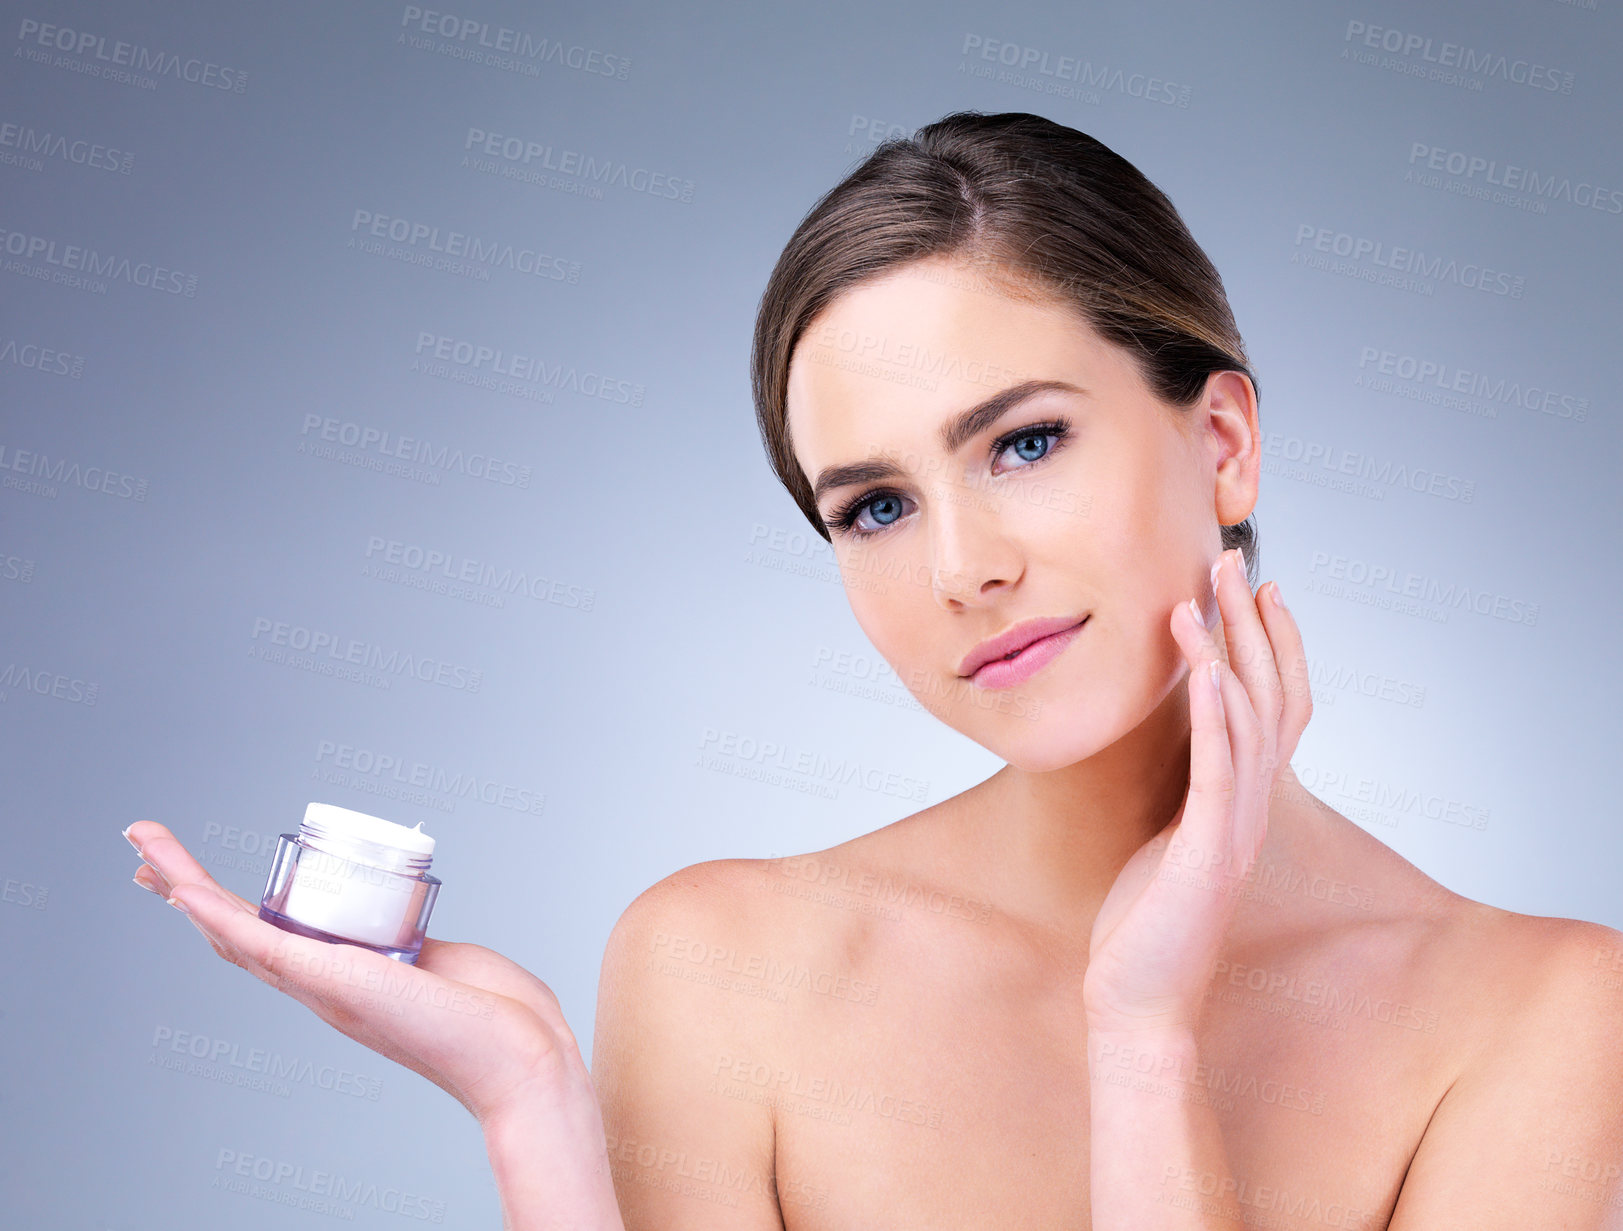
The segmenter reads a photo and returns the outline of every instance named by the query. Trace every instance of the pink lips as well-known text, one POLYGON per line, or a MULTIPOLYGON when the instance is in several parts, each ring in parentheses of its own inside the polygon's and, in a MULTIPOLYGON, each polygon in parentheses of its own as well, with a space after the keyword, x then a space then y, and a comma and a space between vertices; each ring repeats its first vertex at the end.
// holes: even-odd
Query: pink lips
POLYGON ((1064 650, 1086 622, 1086 616, 1080 621, 1063 617, 1026 621, 976 647, 960 666, 960 673, 980 687, 999 689, 1013 686, 1029 678, 1064 650))

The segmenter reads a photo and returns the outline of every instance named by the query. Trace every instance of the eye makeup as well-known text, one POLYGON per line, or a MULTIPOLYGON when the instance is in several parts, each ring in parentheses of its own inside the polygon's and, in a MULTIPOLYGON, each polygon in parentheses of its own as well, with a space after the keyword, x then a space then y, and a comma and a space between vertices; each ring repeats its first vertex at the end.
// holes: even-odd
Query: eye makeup
MULTIPOLYGON (((1072 423, 1068 418, 1061 417, 1022 426, 997 437, 989 447, 989 463, 994 462, 1014 444, 1031 437, 1054 436, 1055 442, 1040 456, 1014 468, 1018 471, 1026 470, 1046 460, 1062 447, 1072 430, 1072 423)), ((886 498, 906 499, 902 493, 889 489, 869 489, 841 503, 831 511, 825 523, 832 530, 859 539, 882 533, 885 527, 878 530, 865 530, 857 527, 856 522, 866 507, 886 498)))

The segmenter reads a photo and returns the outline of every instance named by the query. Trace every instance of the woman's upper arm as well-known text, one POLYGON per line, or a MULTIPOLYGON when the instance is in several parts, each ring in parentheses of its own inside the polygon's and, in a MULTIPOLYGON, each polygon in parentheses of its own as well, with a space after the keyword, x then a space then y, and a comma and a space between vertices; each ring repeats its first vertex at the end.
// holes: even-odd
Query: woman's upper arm
POLYGON ((613 1180, 627 1231, 783 1231, 774 1169, 774 1126, 769 1105, 726 1096, 717 1075, 736 1055, 762 1056, 770 1017, 762 1015, 753 998, 728 989, 705 955, 737 943, 739 900, 727 883, 735 861, 717 861, 687 868, 647 890, 628 907, 609 936, 600 980, 593 1054, 593 1079, 601 1105, 613 1180))

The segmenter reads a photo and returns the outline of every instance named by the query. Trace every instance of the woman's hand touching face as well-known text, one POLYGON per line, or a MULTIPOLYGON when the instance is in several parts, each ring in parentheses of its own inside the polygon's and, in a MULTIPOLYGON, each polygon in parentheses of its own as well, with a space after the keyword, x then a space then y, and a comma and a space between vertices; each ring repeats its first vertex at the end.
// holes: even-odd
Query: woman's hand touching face
POLYGON ((415 967, 358 946, 323 942, 285 932, 258 917, 257 906, 218 885, 165 826, 146 819, 130 824, 124 834, 145 860, 133 879, 183 911, 221 957, 299 1001, 344 1034, 431 1080, 463 1104, 482 1125, 538 1098, 550 1101, 590 1080, 552 990, 524 969, 483 946, 425 939, 415 967))
POLYGON ((1191 603, 1178 604, 1171 615, 1171 631, 1189 664, 1188 689, 1192 731, 1190 781, 1185 801, 1171 824, 1131 857, 1108 893, 1093 926, 1083 999, 1091 1032, 1115 1034, 1192 1034, 1200 1018, 1205 992, 1243 885, 1266 838, 1270 800, 1276 782, 1289 773, 1289 761, 1312 712, 1307 666, 1300 633, 1272 582, 1251 593, 1238 548, 1220 555, 1212 575, 1222 621, 1228 661, 1191 603))

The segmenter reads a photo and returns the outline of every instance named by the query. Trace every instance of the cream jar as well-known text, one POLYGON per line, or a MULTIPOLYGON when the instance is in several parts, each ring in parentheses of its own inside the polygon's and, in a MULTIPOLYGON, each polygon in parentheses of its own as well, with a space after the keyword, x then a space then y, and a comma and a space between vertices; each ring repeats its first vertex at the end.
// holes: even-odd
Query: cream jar
POLYGON ((417 827, 411 828, 336 805, 309 803, 298 834, 281 834, 259 909, 259 917, 289 932, 331 942, 355 944, 411 964, 417 959, 441 881, 428 873, 436 840, 417 827))

